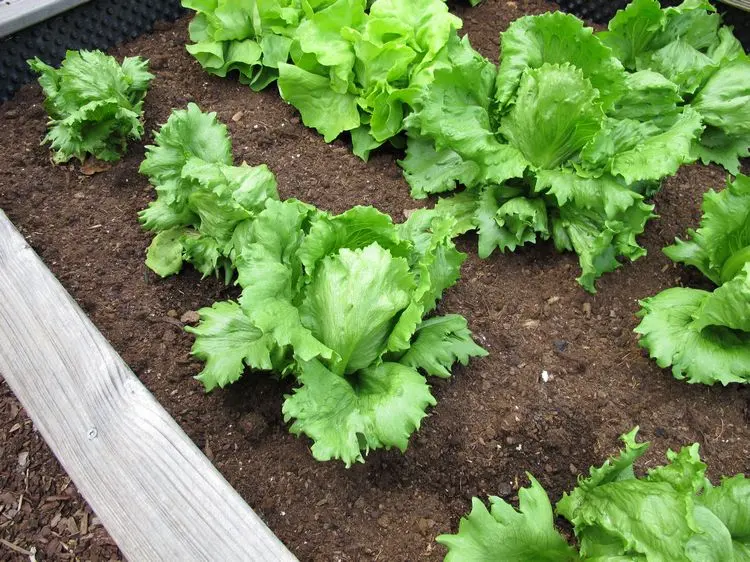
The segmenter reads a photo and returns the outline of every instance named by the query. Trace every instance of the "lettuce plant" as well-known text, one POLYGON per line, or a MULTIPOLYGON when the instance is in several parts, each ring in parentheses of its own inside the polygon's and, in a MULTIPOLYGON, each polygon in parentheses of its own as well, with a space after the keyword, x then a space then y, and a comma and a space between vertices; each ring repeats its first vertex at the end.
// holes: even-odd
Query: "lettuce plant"
POLYGON ((275 177, 266 166, 232 165, 231 145, 226 126, 218 122, 215 113, 204 113, 192 102, 185 110, 174 111, 155 136, 155 145, 146 146, 146 157, 140 167, 140 172, 146 175, 155 187, 158 197, 138 216, 144 228, 157 233, 147 253, 146 265, 162 277, 177 273, 185 262, 191 263, 204 277, 223 270, 226 283, 234 276, 233 256, 236 251, 236 230, 243 231, 265 207, 267 199, 279 199, 275 177))
POLYGON ((454 199, 443 202, 440 208, 461 218, 457 221, 465 228, 479 231, 479 255, 486 258, 496 248, 511 251, 522 244, 552 238, 558 250, 573 250, 579 255, 582 273, 578 280, 591 293, 597 277, 620 266, 618 256, 634 260, 646 253, 634 240, 654 213, 643 197, 664 177, 675 173, 680 165, 691 160, 690 145, 703 128, 697 111, 676 106, 679 99, 675 86, 656 72, 646 71, 629 75, 608 47, 576 18, 560 12, 519 18, 501 36, 502 59, 499 69, 472 49, 467 39, 453 38, 447 47, 447 63, 435 69, 433 81, 424 87, 407 122, 409 139, 406 157, 401 163, 415 198, 452 190, 462 183, 467 189, 454 199))
POLYGON ((345 131, 351 131, 354 152, 366 160, 370 151, 397 135, 402 129, 404 118, 420 87, 431 80, 432 70, 452 33, 461 26, 461 20, 450 14, 444 0, 374 0, 369 8, 364 0, 338 0, 332 4, 307 18, 297 29, 290 51, 293 64, 280 64, 278 86, 282 97, 298 109, 305 124, 318 130, 328 143, 345 131))
POLYGON ((261 0, 250 2, 238 2, 231 0, 182 0, 182 6, 197 12, 189 26, 189 33, 192 43, 186 47, 207 72, 222 77, 233 71, 237 71, 241 82, 259 92, 278 77, 279 64, 287 62, 292 39, 299 24, 306 18, 308 13, 317 11, 331 4, 333 0, 261 0))
POLYGON ((674 261, 695 267, 717 287, 712 291, 680 287, 670 288, 640 302, 642 322, 635 330, 641 336, 639 344, 648 350, 659 366, 663 368, 671 366, 673 375, 690 383, 750 383, 750 177, 740 175, 721 192, 708 191, 704 196, 702 221, 697 231, 689 230, 690 240, 684 241, 677 239, 675 244, 663 250, 674 261))
POLYGON ((406 449, 410 434, 418 428, 428 406, 435 404, 425 376, 448 377, 455 361, 466 365, 470 357, 487 355, 473 340, 463 317, 455 315, 428 317, 444 289, 456 282, 464 255, 457 251, 451 240, 452 220, 417 211, 404 225, 394 225, 389 217, 370 207, 356 207, 335 217, 295 200, 268 201, 265 208, 240 234, 235 258, 242 294, 238 301, 221 302, 200 310, 201 324, 187 330, 196 335, 193 353, 207 362, 198 378, 208 390, 237 381, 247 367, 294 375, 299 385, 284 401, 283 412, 294 434, 305 434, 313 440, 312 452, 317 460, 341 459, 347 466, 362 461, 368 450, 384 447, 406 449))
POLYGON ((649 443, 636 443, 637 428, 620 438, 625 442, 625 449, 598 468, 592 467, 587 478, 579 478, 577 487, 557 503, 556 512, 572 524, 579 545, 574 549, 555 528, 552 507, 546 492, 530 474, 531 487, 519 490, 519 511, 498 497, 490 497, 490 512, 479 499, 474 498, 471 513, 461 520, 457 535, 440 535, 436 540, 449 548, 445 561, 490 560, 500 562, 631 561, 742 562, 750 559, 750 481, 741 474, 723 480, 716 487, 705 477, 706 465, 700 460, 697 443, 683 448, 679 452, 667 451, 667 464, 650 469, 644 477, 636 477, 633 468, 634 462, 646 452, 649 443))
POLYGON ((739 158, 750 155, 750 60, 728 26, 721 26, 721 17, 707 0, 686 0, 677 7, 661 8, 658 0, 634 0, 626 9, 619 11, 609 24, 609 29, 599 35, 628 70, 635 71, 650 70, 660 74, 675 85, 682 101, 698 112, 707 127, 693 149, 704 163, 716 162, 735 175, 739 172, 739 158))
POLYGON ((143 131, 143 101, 152 76, 147 70, 148 63, 137 57, 126 57, 120 65, 115 58, 98 51, 67 51, 60 69, 55 69, 37 58, 28 61, 29 66, 40 75, 39 82, 46 97, 44 105, 49 115, 49 130, 43 141, 50 144, 54 153, 53 158, 56 163, 66 162, 75 157, 82 161, 89 155, 104 161, 118 160, 126 148, 128 140, 141 138, 143 131))

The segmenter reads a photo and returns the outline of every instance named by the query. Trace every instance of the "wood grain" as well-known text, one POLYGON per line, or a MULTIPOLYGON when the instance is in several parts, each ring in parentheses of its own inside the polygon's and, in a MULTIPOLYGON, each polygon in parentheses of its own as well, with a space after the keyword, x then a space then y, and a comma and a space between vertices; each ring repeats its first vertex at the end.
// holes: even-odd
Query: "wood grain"
POLYGON ((731 5, 738 8, 746 11, 750 11, 750 0, 721 0, 726 4, 731 5))
POLYGON ((0 372, 32 418, 36 427, 127 558, 134 561, 244 560, 275 561, 296 560, 226 481, 146 389, 37 256, 0 209, 0 372))

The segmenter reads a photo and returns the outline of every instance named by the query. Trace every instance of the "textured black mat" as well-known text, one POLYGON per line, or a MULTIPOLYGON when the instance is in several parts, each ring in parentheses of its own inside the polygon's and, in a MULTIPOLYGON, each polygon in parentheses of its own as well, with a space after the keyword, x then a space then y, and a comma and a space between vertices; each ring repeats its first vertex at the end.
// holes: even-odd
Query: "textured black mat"
POLYGON ((161 20, 174 20, 184 13, 179 0, 93 0, 0 40, 0 101, 9 99, 20 86, 35 79, 35 75, 28 67, 25 60, 37 56, 49 64, 56 65, 63 59, 67 49, 106 49, 151 30, 155 22, 161 20))

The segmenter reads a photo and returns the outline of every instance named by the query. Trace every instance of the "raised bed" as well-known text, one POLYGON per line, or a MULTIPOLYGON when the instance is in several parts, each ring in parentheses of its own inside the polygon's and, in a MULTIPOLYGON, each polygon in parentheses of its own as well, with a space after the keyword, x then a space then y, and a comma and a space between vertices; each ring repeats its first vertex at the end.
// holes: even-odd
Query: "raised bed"
MULTIPOLYGON (((39 88, 30 85, 0 109, 0 123, 15 134, 0 136, 0 150, 5 157, 0 183, 0 205, 49 267, 144 384, 236 490, 297 557, 304 560, 441 560, 444 550, 434 542, 434 535, 454 529, 471 496, 493 494, 513 499, 527 469, 535 474, 554 499, 573 486, 577 474, 616 449, 616 436, 639 423, 643 437, 654 442, 646 460, 660 459, 667 448, 698 441, 713 476, 750 471, 750 390, 743 388, 697 387, 678 382, 642 355, 633 333, 637 300, 692 276, 688 270, 674 267, 659 250, 698 221, 701 193, 724 182, 724 172, 715 167, 689 166, 668 181, 656 201, 660 219, 650 223, 642 239, 649 256, 602 278, 596 296, 585 294, 575 281, 576 259, 545 244, 479 261, 471 236, 459 242, 469 254, 460 283, 447 292, 440 311, 463 313, 490 355, 433 387, 438 402, 404 456, 395 451, 371 453, 367 463, 347 470, 339 463, 317 463, 310 454, 307 440, 290 436, 280 415, 282 395, 289 387, 264 376, 249 376, 226 390, 205 395, 193 377, 201 366, 188 355, 192 339, 181 330, 181 314, 235 293, 212 280, 201 281, 192 270, 163 282, 147 272, 142 260, 151 236, 141 232, 135 216, 154 196, 138 169, 146 142, 132 145, 127 157, 107 171, 85 177, 77 166, 50 166, 47 148, 37 146, 45 126, 39 88), (546 384, 539 376, 544 369, 552 376, 546 384)), ((165 121, 172 108, 194 101, 229 125, 236 162, 265 163, 278 175, 281 197, 297 197, 338 213, 356 204, 372 204, 400 220, 405 210, 416 207, 395 161, 400 154, 384 151, 362 164, 342 140, 327 146, 272 89, 257 95, 233 81, 209 77, 185 51, 186 19, 113 50, 113 54, 147 56, 156 75, 145 105, 148 131, 165 121)), ((57 511, 43 512, 45 479, 64 478, 45 451, 34 452, 28 468, 44 472, 25 490, 24 471, 18 471, 18 456, 34 438, 29 426, 6 435, 0 462, 9 493, 33 498, 29 513, 20 512, 18 523, 1 528, 2 537, 28 551, 57 511)), ((474 45, 485 55, 496 59, 498 32, 517 17, 554 8, 542 1, 510 2, 489 1, 476 8, 457 8, 474 45)))

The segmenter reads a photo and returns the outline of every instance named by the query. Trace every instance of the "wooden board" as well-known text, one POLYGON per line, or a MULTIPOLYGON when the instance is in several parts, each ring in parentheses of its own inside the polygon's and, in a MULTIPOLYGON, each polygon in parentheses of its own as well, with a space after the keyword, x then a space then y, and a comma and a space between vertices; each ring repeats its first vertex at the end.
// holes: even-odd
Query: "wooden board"
POLYGON ((731 5, 740 9, 750 12, 750 0, 721 0, 726 4, 731 5))
POLYGON ((36 427, 127 558, 134 561, 167 560, 184 562, 193 560, 276 561, 296 560, 227 482, 146 389, 37 256, 0 209, 0 372, 32 418, 36 427))
POLYGON ((1 0, 0 5, 0 37, 4 37, 24 28, 49 18, 90 0, 1 0))

